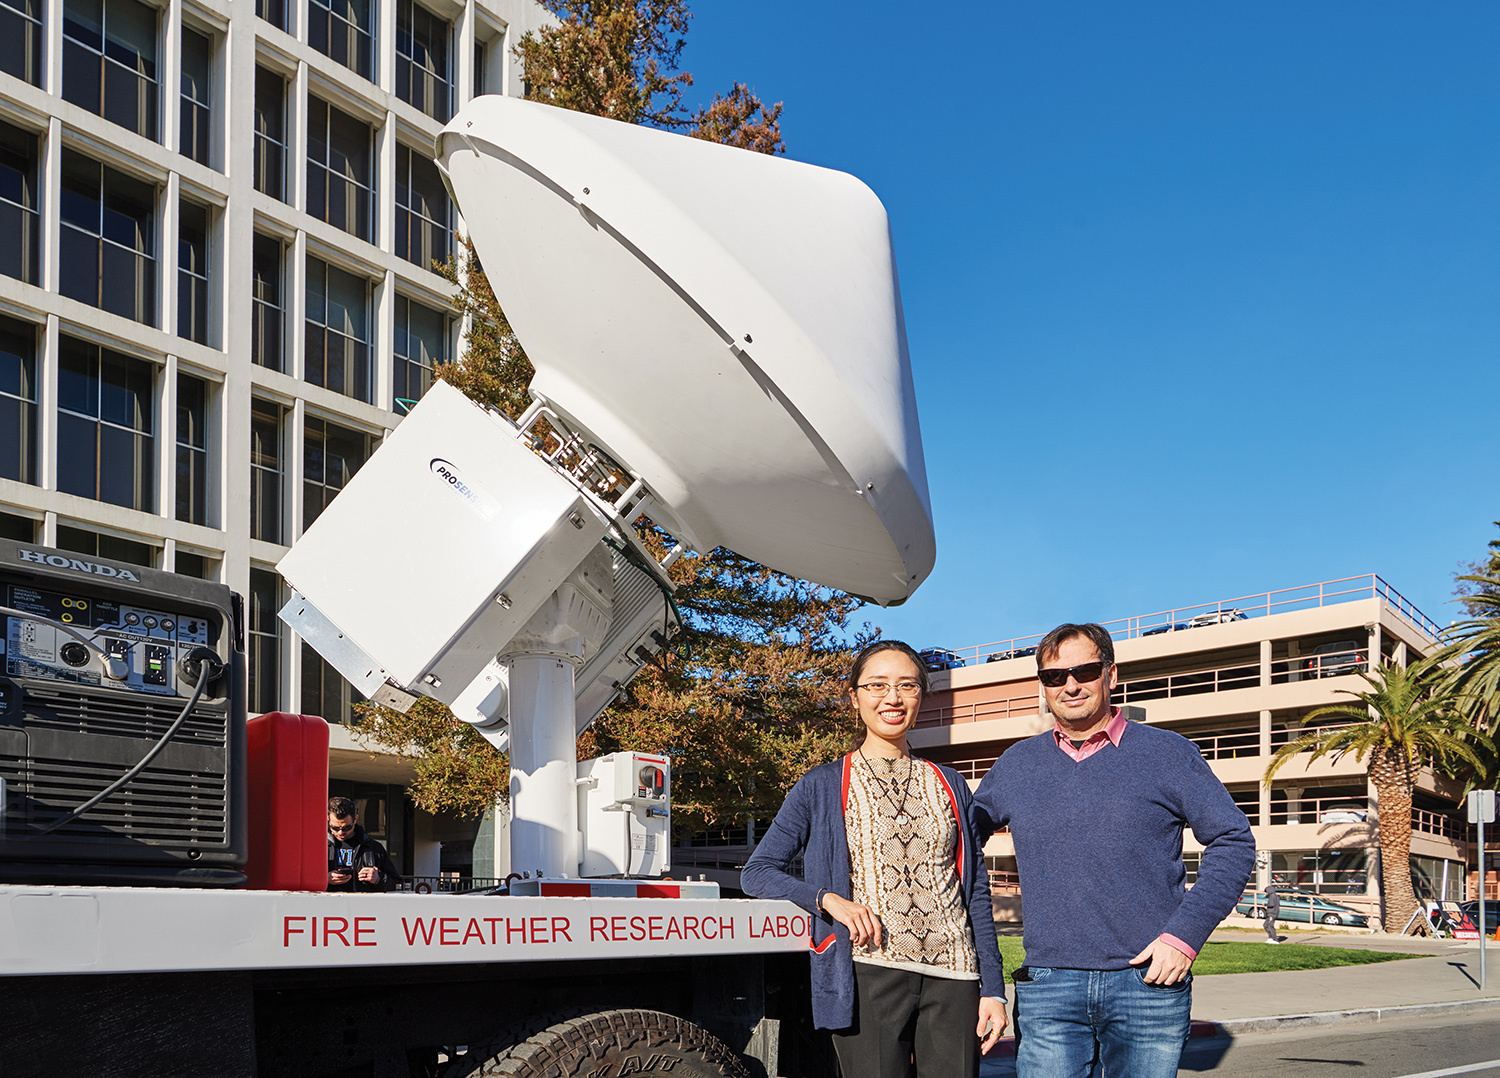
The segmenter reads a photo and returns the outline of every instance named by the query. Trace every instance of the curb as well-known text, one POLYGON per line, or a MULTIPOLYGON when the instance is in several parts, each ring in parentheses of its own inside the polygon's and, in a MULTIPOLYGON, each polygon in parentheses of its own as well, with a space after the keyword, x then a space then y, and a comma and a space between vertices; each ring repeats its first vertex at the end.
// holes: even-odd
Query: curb
POLYGON ((1492 1009, 1500 1009, 1500 996, 1441 1003, 1413 1004, 1364 1009, 1230 1019, 1216 1021, 1194 1021, 1191 1037, 1232 1036, 1250 1033, 1362 1023, 1374 1023, 1416 1018, 1451 1016, 1492 1009))

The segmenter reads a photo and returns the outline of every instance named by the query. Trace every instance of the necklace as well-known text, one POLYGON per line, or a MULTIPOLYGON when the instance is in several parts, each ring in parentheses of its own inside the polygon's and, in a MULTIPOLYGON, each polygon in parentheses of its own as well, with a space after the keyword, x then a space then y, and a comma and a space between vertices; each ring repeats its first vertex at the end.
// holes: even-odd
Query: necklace
POLYGON ((871 778, 875 780, 883 796, 895 811, 895 821, 898 826, 906 826, 912 821, 905 809, 915 768, 909 756, 906 777, 901 784, 901 799, 899 805, 892 795, 885 782, 875 771, 868 758, 860 748, 859 753, 866 766, 871 778))

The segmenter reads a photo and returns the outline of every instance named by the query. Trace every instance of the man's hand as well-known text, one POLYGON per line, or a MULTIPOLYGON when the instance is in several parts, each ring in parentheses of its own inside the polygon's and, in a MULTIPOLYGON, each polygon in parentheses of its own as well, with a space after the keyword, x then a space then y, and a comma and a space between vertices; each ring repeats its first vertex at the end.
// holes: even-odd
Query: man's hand
POLYGON ((367 866, 360 868, 358 875, 359 881, 370 883, 378 883, 380 874, 378 868, 367 866))
POLYGON ((880 947, 882 928, 879 918, 869 907, 842 898, 830 892, 824 895, 822 909, 849 929, 851 942, 857 946, 880 947))
POLYGON ((350 881, 350 873, 346 871, 329 871, 329 883, 332 885, 341 885, 350 881))
POLYGON ((1149 961, 1149 966, 1143 978, 1147 984, 1168 985, 1179 983, 1186 977, 1194 961, 1184 953, 1158 938, 1131 960, 1130 964, 1137 967, 1149 961))
POLYGON ((1004 1001, 991 997, 982 997, 979 1002, 978 1013, 977 1035, 982 1038, 980 1049, 982 1054, 986 1054, 991 1050, 1005 1030, 1008 1022, 1004 1001))

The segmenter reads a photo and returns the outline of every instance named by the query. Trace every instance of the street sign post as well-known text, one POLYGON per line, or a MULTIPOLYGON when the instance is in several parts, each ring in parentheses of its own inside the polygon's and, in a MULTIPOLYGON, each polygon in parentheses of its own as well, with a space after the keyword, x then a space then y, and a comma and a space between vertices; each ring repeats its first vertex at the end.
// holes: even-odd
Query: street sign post
POLYGON ((1479 950, 1480 954, 1480 990, 1484 992, 1486 985, 1486 953, 1487 949, 1485 895, 1485 824, 1495 820, 1496 794, 1495 790, 1476 790, 1469 793, 1467 805, 1469 822, 1477 825, 1478 852, 1477 857, 1479 950))

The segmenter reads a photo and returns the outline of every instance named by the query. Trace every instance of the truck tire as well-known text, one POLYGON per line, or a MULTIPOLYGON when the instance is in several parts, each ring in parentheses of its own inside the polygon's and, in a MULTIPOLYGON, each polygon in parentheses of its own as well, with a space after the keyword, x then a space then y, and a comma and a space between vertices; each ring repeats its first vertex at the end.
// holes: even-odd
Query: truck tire
POLYGON ((565 1020, 491 1054, 490 1047, 477 1046, 452 1066, 444 1078, 615 1078, 620 1074, 671 1075, 675 1078, 747 1078, 747 1072, 734 1053, 720 1041, 696 1025, 666 1013, 643 1010, 610 1010, 565 1020))

